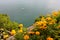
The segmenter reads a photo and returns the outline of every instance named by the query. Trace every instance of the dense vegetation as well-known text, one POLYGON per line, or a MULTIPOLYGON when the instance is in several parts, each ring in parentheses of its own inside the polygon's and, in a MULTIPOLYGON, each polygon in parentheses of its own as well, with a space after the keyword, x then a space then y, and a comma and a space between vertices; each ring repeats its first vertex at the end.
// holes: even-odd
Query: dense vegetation
MULTIPOLYGON (((11 35, 14 35, 15 38, 16 38, 16 40, 60 40, 60 11, 54 11, 54 12, 52 12, 51 14, 45 16, 41 16, 35 20, 35 22, 33 23, 32 28, 29 29, 29 28, 24 28, 23 24, 18 24, 18 23, 14 22, 11 21, 9 18, 9 16, 5 14, 0 14, 0 28, 6 29, 5 30, 9 30, 10 29, 11 31, 10 32, 11 35)), ((9 35, 7 34, 7 35, 9 35)), ((8 37, 9 37, 9 36, 8 37)))
POLYGON ((18 24, 17 22, 12 22, 7 14, 0 14, 0 29, 1 27, 7 29, 7 30, 12 29, 17 29, 18 27, 17 28, 18 24))

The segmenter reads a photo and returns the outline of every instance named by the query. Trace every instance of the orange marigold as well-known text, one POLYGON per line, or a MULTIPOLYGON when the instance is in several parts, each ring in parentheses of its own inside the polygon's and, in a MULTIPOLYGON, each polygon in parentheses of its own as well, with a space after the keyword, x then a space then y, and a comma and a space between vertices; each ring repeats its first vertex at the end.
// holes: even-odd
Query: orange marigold
POLYGON ((58 14, 57 10, 56 12, 55 10, 52 14, 53 16, 57 16, 58 14))
POLYGON ((53 40, 53 38, 49 37, 48 36, 47 40, 53 40))
POLYGON ((29 35, 24 35, 24 39, 27 40, 29 39, 29 35))
POLYGON ((37 35, 40 35, 40 32, 38 31, 37 30, 35 34, 37 35))

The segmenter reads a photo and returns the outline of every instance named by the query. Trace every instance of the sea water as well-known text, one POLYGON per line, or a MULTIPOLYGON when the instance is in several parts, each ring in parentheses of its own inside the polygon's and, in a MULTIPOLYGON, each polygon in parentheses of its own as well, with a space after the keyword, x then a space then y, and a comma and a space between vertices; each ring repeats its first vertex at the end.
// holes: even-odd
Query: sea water
POLYGON ((25 27, 26 26, 29 26, 33 24, 35 19, 41 15, 47 15, 45 14, 52 12, 50 11, 58 10, 60 7, 59 0, 0 0, 0 13, 7 14, 9 15, 11 20, 14 21, 18 22, 19 23, 23 23, 25 27))

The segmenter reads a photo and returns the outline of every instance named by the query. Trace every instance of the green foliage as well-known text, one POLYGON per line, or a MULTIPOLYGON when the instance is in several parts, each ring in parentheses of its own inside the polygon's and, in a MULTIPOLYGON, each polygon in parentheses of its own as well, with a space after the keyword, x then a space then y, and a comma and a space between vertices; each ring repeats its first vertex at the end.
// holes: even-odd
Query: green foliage
POLYGON ((15 36, 16 40, 23 40, 23 38, 24 34, 22 33, 17 33, 15 36))
POLYGON ((8 30, 11 29, 17 29, 18 27, 18 23, 16 22, 12 22, 7 14, 0 14, 0 27, 2 27, 8 30))
POLYGON ((40 18, 36 18, 35 21, 36 23, 36 21, 40 21, 40 18))
POLYGON ((7 23, 9 20, 9 18, 7 14, 0 14, 0 27, 4 27, 4 24, 8 24, 7 23))

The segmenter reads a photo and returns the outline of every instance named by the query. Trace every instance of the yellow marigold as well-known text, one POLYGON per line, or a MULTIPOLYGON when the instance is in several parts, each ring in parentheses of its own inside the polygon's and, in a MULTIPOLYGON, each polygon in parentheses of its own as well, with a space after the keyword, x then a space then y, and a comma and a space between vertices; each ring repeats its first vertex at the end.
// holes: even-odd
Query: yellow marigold
POLYGON ((10 33, 11 35, 15 35, 16 33, 15 29, 14 31, 13 29, 10 33))
POLYGON ((36 35, 40 35, 40 32, 38 31, 35 32, 36 35))
POLYGON ((19 30, 17 31, 22 33, 23 31, 24 30, 19 30))
POLYGON ((52 19, 52 23, 55 23, 57 21, 53 20, 52 19))
POLYGON ((43 26, 46 26, 48 24, 43 24, 43 26))
POLYGON ((23 27, 23 24, 19 24, 19 27, 23 27))
POLYGON ((58 11, 54 11, 52 14, 53 16, 57 16, 58 15, 58 11))
POLYGON ((36 26, 40 27, 41 26, 46 26, 47 22, 48 21, 38 21, 37 23, 36 21, 36 26))
POLYGON ((43 21, 43 24, 47 24, 47 21, 43 21))
POLYGON ((49 37, 48 36, 47 40, 53 40, 53 38, 49 37))
POLYGON ((43 23, 40 21, 39 21, 35 23, 38 27, 39 26, 43 23))
POLYGON ((55 20, 52 20, 48 23, 51 24, 55 24, 55 20))
POLYGON ((42 16, 41 21, 44 21, 46 19, 43 17, 42 16))
POLYGON ((50 22, 49 25, 52 25, 54 23, 50 22))
POLYGON ((41 24, 43 24, 43 21, 40 21, 41 24))
POLYGON ((47 28, 47 26, 41 26, 40 29, 43 30, 47 28))
POLYGON ((29 39, 29 35, 24 35, 24 39, 27 40, 29 39))
POLYGON ((9 37, 8 35, 3 35, 4 40, 5 39, 9 37))
POLYGON ((24 27, 19 28, 22 30, 23 28, 24 27))
POLYGON ((47 18, 45 19, 49 21, 53 19, 51 17, 47 17, 47 18))

